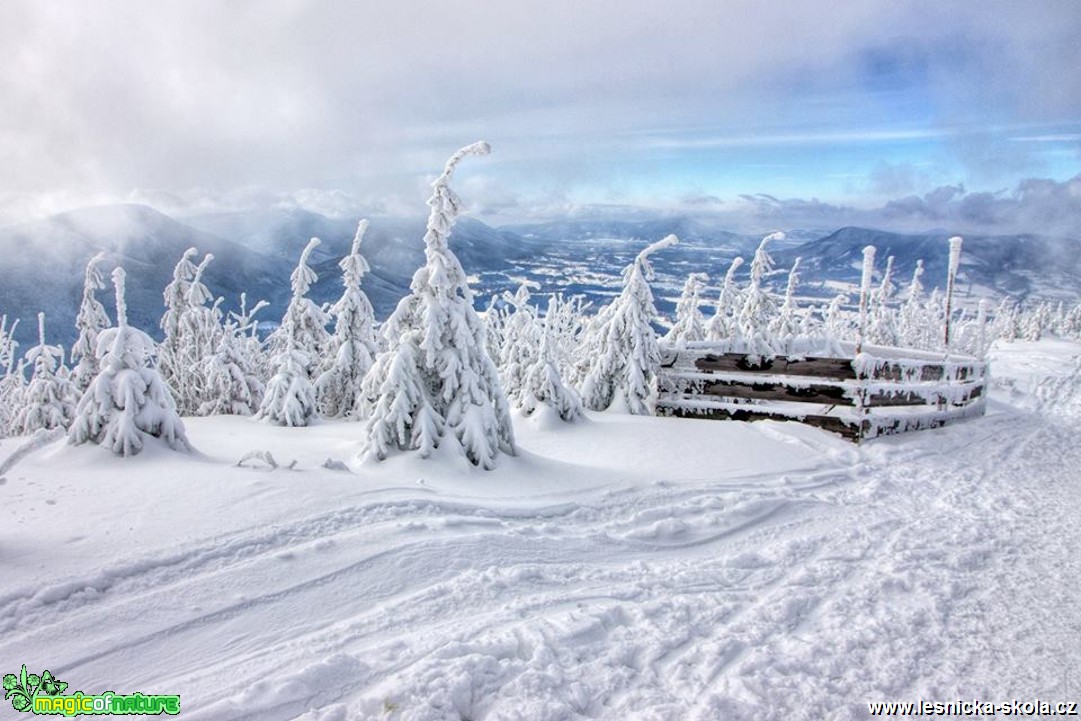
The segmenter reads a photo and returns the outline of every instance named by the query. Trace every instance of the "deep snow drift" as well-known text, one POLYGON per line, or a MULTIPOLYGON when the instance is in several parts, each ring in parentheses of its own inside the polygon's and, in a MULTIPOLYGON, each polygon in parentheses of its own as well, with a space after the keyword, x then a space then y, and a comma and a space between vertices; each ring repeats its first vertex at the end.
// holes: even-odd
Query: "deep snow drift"
POLYGON ((857 447, 827 433, 793 424, 721 422, 591 414, 580 423, 515 418, 520 454, 487 473, 440 452, 428 461, 401 454, 381 463, 356 463, 360 425, 348 421, 285 429, 235 417, 185 419, 194 455, 151 444, 141 456, 120 460, 101 448, 54 443, 7 463, 26 438, 0 441, 0 570, 0 673, 49 669, 74 691, 179 694, 184 719, 654 719, 867 718, 867 702, 882 700, 1072 700, 1081 684, 1081 611, 1076 582, 1081 575, 1081 376, 1078 344, 1045 341, 1001 346, 993 355, 994 390, 986 417, 941 429, 876 440, 857 447), (236 464, 251 451, 270 451, 277 468, 257 456, 236 464))

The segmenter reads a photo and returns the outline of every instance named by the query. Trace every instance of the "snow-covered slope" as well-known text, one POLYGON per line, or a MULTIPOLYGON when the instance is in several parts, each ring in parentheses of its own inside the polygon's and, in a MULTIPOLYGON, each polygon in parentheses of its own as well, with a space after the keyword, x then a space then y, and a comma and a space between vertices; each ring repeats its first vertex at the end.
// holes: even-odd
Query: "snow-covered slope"
POLYGON ((522 454, 486 474, 453 457, 396 456, 381 464, 355 463, 359 427, 348 422, 287 429, 226 417, 187 420, 189 437, 200 453, 188 456, 157 447, 124 462, 97 448, 52 444, 8 464, 21 439, 0 441, 0 564, 0 671, 49 670, 76 690, 180 694, 184 719, 776 719, 867 718, 867 702, 897 700, 1069 701, 1076 691, 1081 613, 1074 581, 1081 570, 1079 406, 1081 344, 1042 342, 1001 347, 993 355, 995 386, 988 416, 946 428, 877 440, 857 447, 819 430, 792 424, 720 422, 594 414, 578 425, 523 419, 516 428, 522 454), (270 450, 279 466, 237 461, 253 450, 270 450))

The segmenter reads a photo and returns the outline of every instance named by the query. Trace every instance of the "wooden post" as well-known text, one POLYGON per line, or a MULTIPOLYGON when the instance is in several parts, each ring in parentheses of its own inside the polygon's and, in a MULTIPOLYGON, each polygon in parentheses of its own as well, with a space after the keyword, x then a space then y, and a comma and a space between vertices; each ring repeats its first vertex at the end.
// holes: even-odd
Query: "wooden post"
POLYGON ((872 279, 875 251, 875 246, 869 245, 863 249, 863 261, 859 307, 859 320, 858 337, 855 352, 857 356, 861 353, 866 330, 869 294, 872 279))
POLYGON ((946 296, 944 334, 945 356, 949 358, 951 338, 950 326, 952 311, 952 299, 956 276, 958 270, 963 240, 960 236, 953 236, 948 240, 949 246, 949 263, 946 296))
MULTIPOLYGON (((854 366, 861 354, 866 332, 869 298, 872 280, 876 247, 868 244, 863 250, 863 259, 859 311, 859 324, 858 337, 855 349, 854 366)), ((866 382, 861 373, 857 373, 856 411, 857 417, 856 441, 859 442, 863 438, 868 410, 865 404, 867 391, 866 382)))

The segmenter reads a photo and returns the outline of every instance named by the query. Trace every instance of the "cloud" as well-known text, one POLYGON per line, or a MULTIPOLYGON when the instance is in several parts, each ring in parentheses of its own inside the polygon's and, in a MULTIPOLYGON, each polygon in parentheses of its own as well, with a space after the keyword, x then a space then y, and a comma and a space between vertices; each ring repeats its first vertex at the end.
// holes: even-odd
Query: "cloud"
POLYGON ((1022 180, 1013 190, 993 192, 967 192, 962 185, 940 186, 922 195, 908 195, 871 208, 860 208, 801 199, 779 199, 763 195, 741 196, 742 207, 728 218, 733 226, 760 231, 776 228, 814 228, 830 230, 849 225, 860 225, 879 229, 917 232, 933 229, 944 229, 955 232, 1006 233, 1037 233, 1081 239, 1081 173, 1064 182, 1033 178, 1022 180))
POLYGON ((1081 16, 1072 3, 968 3, 870 0, 829 10, 812 3, 722 3, 688 0, 674 6, 644 2, 555 0, 363 3, 286 0, 73 1, 14 0, 0 6, 0 194, 124 195, 139 187, 183 195, 197 189, 223 194, 247 187, 278 195, 304 188, 344 193, 373 204, 389 198, 424 199, 423 180, 455 147, 484 137, 496 149, 485 170, 526 195, 564 193, 576 202, 653 181, 669 186, 680 181, 680 167, 659 169, 658 158, 693 159, 704 150, 730 153, 858 143, 941 142, 955 160, 990 182, 1031 172, 1036 143, 1003 143, 998 135, 980 136, 987 123, 1025 125, 1027 138, 1069 134, 1048 124, 1076 121, 1081 101, 1081 75, 1064 70, 1081 66, 1081 16))
POLYGON ((679 215, 711 219, 715 224, 734 231, 757 233, 797 229, 829 232, 848 225, 903 232, 920 232, 935 230, 962 233, 997 234, 1034 233, 1081 239, 1081 178, 1080 174, 1064 182, 1043 178, 1024 179, 1010 190, 970 192, 961 184, 939 186, 923 194, 911 194, 868 207, 832 203, 813 198, 782 198, 768 194, 743 194, 728 202, 712 197, 688 196, 673 202, 661 202, 653 206, 620 204, 579 205, 573 209, 538 207, 532 220, 540 220, 573 215, 580 218, 605 219, 643 219, 679 215))

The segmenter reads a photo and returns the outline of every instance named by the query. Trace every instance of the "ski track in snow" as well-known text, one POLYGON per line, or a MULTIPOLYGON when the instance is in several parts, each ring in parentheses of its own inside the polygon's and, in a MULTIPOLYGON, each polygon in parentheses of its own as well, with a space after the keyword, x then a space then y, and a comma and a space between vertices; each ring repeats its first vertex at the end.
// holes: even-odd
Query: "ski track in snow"
MULTIPOLYGON (((825 464, 811 453, 805 472, 719 483, 665 481, 522 508, 484 500, 379 500, 191 542, 171 552, 116 558, 95 573, 0 594, 0 658, 14 662, 29 647, 47 649, 54 674, 88 688, 180 693, 186 719, 614 719, 866 719, 868 700, 1072 700, 1081 682, 1081 611, 1074 579, 1079 578, 1079 414, 1049 406, 1038 412, 995 402, 988 416, 935 431, 876 441, 825 464)), ((760 424, 761 433, 794 443, 779 424, 760 424)))

